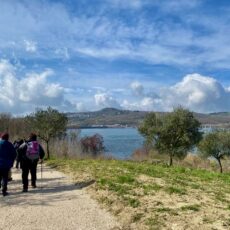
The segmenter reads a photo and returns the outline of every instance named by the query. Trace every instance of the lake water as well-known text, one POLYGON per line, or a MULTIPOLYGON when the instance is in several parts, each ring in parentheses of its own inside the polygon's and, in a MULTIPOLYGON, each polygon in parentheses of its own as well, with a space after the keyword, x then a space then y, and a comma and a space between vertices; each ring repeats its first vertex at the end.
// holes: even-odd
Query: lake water
MULTIPOLYGON (((99 134, 103 137, 105 149, 105 153, 119 159, 126 159, 130 158, 133 152, 137 149, 142 147, 144 142, 144 138, 140 135, 136 128, 91 128, 87 129, 81 129, 80 134, 81 137, 88 136, 92 136, 97 133, 98 134, 99 134)), ((208 133, 213 131, 214 130, 210 128, 208 129, 202 129, 201 131, 205 133, 208 133)), ((192 152, 196 155, 196 148, 194 148, 192 152)), ((70 133, 76 131, 74 130, 69 129, 70 133)))
POLYGON ((112 155, 113 157, 121 159, 125 159, 129 158, 134 151, 139 148, 143 146, 144 138, 138 133, 137 129, 133 128, 104 128, 98 129, 94 128, 92 129, 82 129, 80 135, 82 137, 87 136, 91 136, 97 133, 101 135, 103 137, 106 155, 107 154, 112 155))

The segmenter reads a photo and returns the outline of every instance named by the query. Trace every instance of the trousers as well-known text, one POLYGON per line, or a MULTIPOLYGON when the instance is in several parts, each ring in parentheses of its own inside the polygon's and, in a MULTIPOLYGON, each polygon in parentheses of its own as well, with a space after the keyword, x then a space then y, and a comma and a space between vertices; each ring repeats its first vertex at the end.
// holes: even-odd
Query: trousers
POLYGON ((31 175, 31 184, 32 186, 36 186, 37 174, 36 176, 37 172, 37 167, 38 161, 26 161, 28 162, 24 162, 21 164, 22 174, 22 179, 23 187, 24 189, 28 189, 28 178, 30 172, 31 175))
POLYGON ((8 175, 9 169, 0 169, 0 180, 2 189, 2 193, 6 193, 7 189, 8 179, 8 175))

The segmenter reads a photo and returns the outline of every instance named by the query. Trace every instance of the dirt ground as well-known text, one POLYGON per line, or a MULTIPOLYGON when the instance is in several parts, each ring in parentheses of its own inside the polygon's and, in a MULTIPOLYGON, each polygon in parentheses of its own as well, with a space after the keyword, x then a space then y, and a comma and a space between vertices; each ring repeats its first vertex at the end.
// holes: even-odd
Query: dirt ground
POLYGON ((13 181, 8 184, 8 191, 10 195, 5 197, 0 196, 0 229, 9 230, 17 229, 18 230, 41 230, 45 229, 52 230, 95 230, 97 229, 102 230, 121 229, 120 225, 113 216, 101 208, 99 206, 86 192, 86 187, 90 186, 93 182, 83 182, 75 185, 67 176, 57 171, 46 166, 43 166, 42 180, 41 177, 41 166, 38 164, 38 175, 37 188, 33 190, 30 186, 28 193, 22 193, 21 172, 19 169, 13 169, 13 181))

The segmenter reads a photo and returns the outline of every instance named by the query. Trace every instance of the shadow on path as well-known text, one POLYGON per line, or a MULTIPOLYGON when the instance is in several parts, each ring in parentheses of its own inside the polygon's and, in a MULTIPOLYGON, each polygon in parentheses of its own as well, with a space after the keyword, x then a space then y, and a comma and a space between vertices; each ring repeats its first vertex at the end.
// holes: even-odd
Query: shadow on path
POLYGON ((12 206, 31 205, 45 205, 52 206, 53 202, 63 201, 75 199, 82 194, 80 193, 73 193, 72 191, 76 190, 80 190, 89 186, 95 183, 95 180, 81 181, 76 183, 72 183, 67 180, 65 176, 57 176, 59 177, 38 179, 37 182, 37 188, 33 189, 34 188, 29 187, 29 191, 26 193, 22 193, 22 185, 20 179, 16 179, 10 182, 8 186, 9 190, 9 196, 3 197, 0 196, 0 203, 2 207, 10 205, 12 206))

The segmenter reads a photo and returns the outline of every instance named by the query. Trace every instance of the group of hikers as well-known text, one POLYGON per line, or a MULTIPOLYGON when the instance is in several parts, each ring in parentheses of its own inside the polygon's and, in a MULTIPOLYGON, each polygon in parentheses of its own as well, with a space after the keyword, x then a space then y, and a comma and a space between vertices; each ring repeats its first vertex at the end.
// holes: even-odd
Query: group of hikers
POLYGON ((21 168, 22 174, 22 180, 23 188, 22 192, 28 192, 29 179, 28 181, 29 172, 31 175, 31 184, 32 188, 36 188, 37 172, 37 166, 38 162, 43 160, 45 153, 42 147, 37 140, 37 136, 35 133, 31 133, 28 140, 20 140, 16 141, 12 144, 9 140, 9 135, 7 132, 0 134, 0 187, 2 190, 2 195, 7 196, 8 194, 7 189, 8 181, 12 180, 11 175, 11 169, 14 164, 15 159, 16 161, 16 168, 21 168))

